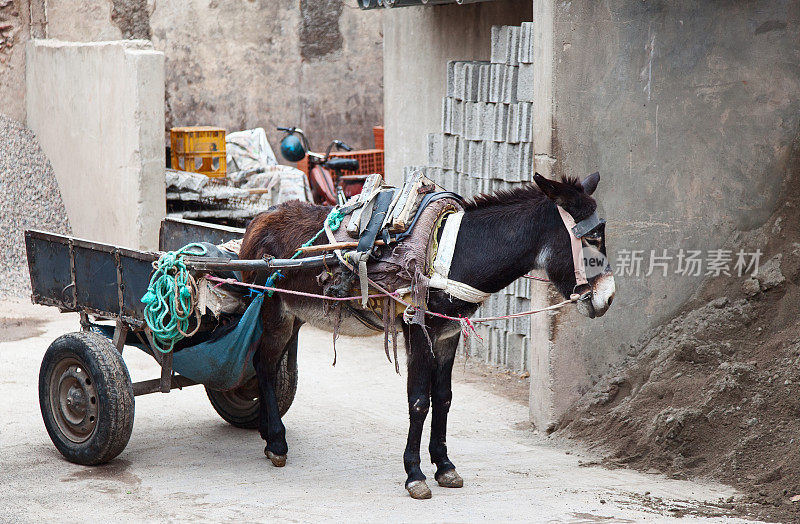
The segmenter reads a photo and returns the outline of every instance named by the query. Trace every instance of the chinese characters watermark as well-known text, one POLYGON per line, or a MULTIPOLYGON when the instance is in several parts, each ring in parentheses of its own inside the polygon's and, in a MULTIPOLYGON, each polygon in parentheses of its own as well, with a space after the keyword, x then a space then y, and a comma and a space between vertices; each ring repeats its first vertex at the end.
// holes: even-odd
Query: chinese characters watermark
POLYGON ((751 252, 747 252, 741 249, 736 252, 732 250, 720 249, 699 250, 687 249, 670 250, 666 249, 645 251, 621 249, 617 252, 614 273, 621 276, 648 277, 655 274, 665 277, 671 274, 686 276, 710 276, 714 277, 735 275, 739 277, 757 275, 762 253, 758 250, 751 252))

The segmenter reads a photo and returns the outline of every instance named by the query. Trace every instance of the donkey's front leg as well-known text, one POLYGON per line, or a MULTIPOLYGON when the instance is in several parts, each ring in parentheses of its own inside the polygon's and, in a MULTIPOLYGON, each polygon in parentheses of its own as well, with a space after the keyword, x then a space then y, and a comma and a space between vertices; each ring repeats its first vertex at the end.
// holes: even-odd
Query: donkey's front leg
POLYGON ((408 359, 408 379, 407 384, 408 402, 410 423, 407 444, 404 454, 404 466, 408 475, 405 485, 412 498, 419 499, 426 499, 431 497, 431 492, 425 481, 426 478, 420 467, 420 447, 423 428, 430 404, 430 383, 433 358, 427 337, 418 324, 404 327, 408 359))
POLYGON ((432 375, 431 397, 432 401, 432 417, 429 450, 431 458, 431 462, 437 466, 435 478, 440 486, 445 487, 459 488, 463 486, 463 480, 457 472, 454 465, 447 456, 446 438, 447 420, 452 398, 451 381, 453 365, 459 339, 458 334, 438 341, 436 349, 436 360, 432 375))

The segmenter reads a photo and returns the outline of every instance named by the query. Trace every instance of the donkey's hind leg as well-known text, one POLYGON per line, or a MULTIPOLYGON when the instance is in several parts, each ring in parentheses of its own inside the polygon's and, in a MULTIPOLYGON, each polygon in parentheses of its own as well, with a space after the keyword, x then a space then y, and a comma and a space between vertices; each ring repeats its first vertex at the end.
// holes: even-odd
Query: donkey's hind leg
POLYGON ((437 467, 434 477, 440 486, 446 487, 459 488, 463 486, 463 480, 456 471, 455 465, 448 459, 446 441, 447 420, 452 398, 451 381, 453 365, 459 339, 459 334, 450 337, 438 340, 436 347, 436 362, 432 373, 431 390, 432 412, 430 440, 429 449, 431 460, 437 467))
POLYGON ((418 324, 404 327, 408 359, 408 379, 407 386, 409 415, 410 423, 406 449, 403 456, 405 469, 408 475, 405 485, 412 498, 419 499, 426 499, 431 497, 431 491, 425 482, 426 478, 420 467, 420 447, 423 428, 430 404, 430 384, 433 361, 428 339, 418 324))
POLYGON ((281 420, 275 387, 277 382, 277 374, 281 359, 288 343, 302 324, 290 318, 285 318, 280 321, 264 322, 264 329, 259 348, 254 356, 254 364, 258 381, 260 405, 259 412, 259 431, 262 437, 266 442, 265 453, 275 467, 281 467, 285 466, 288 447, 285 436, 285 428, 281 420))

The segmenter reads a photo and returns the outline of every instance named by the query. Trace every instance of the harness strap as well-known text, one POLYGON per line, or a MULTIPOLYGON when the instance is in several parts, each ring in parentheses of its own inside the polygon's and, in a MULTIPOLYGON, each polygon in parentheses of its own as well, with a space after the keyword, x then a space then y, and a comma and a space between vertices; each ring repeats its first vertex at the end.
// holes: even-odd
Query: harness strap
POLYGON ((481 303, 491 295, 466 284, 449 279, 449 274, 457 238, 464 212, 460 211, 446 216, 433 264, 433 274, 430 279, 429 287, 443 290, 450 295, 461 300, 472 303, 481 303))
POLYGON ((564 224, 567 229, 570 239, 576 284, 576 288, 579 286, 588 284, 583 258, 582 249, 582 243, 580 239, 574 235, 574 228, 576 223, 573 217, 565 210, 561 206, 557 206, 558 211, 564 224))

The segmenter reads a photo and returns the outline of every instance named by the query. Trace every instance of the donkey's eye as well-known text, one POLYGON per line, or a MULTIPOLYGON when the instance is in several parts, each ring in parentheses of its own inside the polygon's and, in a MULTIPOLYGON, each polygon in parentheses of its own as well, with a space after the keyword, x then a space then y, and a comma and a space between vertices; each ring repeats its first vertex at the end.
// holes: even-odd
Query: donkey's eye
POLYGON ((598 234, 591 234, 583 237, 586 243, 597 248, 600 248, 602 243, 602 236, 598 234))

